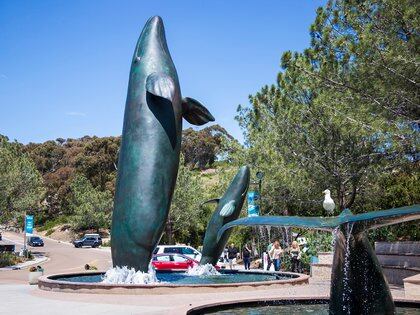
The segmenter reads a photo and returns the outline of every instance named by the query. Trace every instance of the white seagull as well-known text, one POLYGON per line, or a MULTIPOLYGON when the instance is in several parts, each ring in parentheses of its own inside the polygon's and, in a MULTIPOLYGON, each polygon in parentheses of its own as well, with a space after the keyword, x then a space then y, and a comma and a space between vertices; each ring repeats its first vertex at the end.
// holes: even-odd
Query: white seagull
POLYGON ((329 189, 327 189, 322 192, 325 194, 325 198, 323 202, 323 208, 330 214, 332 214, 335 208, 335 204, 333 200, 330 195, 331 193, 329 189))

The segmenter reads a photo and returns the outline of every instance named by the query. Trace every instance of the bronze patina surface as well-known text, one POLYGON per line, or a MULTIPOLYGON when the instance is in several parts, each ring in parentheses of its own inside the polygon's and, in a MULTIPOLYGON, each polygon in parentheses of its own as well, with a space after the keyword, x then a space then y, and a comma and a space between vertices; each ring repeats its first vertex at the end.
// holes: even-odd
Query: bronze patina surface
POLYGON ((395 308, 390 290, 375 253, 367 237, 367 230, 389 225, 420 219, 420 205, 405 207, 381 211, 377 211, 354 215, 350 210, 346 209, 337 217, 303 217, 281 216, 270 216, 242 218, 226 224, 218 233, 218 237, 222 238, 225 232, 235 226, 252 226, 256 225, 279 226, 298 227, 329 231, 335 230, 335 243, 331 282, 330 301, 330 314, 395 314, 395 308))
POLYGON ((125 111, 121 145, 118 164, 118 171, 111 232, 113 265, 133 267, 137 270, 147 271, 153 250, 160 240, 167 218, 178 172, 182 126, 182 118, 195 125, 201 125, 215 120, 209 111, 197 101, 191 98, 182 98, 177 73, 167 46, 162 18, 155 16, 148 20, 137 43, 132 61, 125 111))
POLYGON ((200 263, 201 265, 209 263, 215 265, 217 262, 229 238, 231 231, 225 231, 218 241, 217 234, 224 224, 226 224, 238 218, 244 202, 248 188, 250 179, 250 171, 248 166, 242 166, 237 173, 222 198, 210 200, 204 203, 213 202, 217 202, 217 206, 207 226, 203 246, 203 251, 200 263))

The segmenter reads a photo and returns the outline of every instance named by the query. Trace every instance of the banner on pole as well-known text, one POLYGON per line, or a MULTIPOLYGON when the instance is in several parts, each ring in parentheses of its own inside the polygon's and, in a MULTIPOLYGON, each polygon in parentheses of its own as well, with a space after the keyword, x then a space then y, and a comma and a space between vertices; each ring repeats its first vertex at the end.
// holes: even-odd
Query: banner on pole
POLYGON ((34 223, 34 216, 32 215, 26 215, 25 226, 25 230, 27 234, 31 234, 33 233, 34 223))
POLYGON ((247 193, 248 209, 248 217, 259 216, 260 209, 259 208, 259 203, 260 197, 259 192, 255 191, 251 191, 247 193))

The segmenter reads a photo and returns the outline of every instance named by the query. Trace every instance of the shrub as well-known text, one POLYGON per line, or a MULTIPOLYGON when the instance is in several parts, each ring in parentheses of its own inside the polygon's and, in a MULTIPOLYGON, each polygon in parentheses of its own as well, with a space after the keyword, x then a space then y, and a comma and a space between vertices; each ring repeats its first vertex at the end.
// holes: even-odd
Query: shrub
POLYGON ((55 226, 68 223, 69 221, 68 217, 64 216, 60 216, 56 218, 51 220, 46 221, 43 226, 38 227, 37 230, 40 231, 44 231, 53 229, 55 226))
POLYGON ((31 251, 27 249, 26 248, 26 252, 24 249, 23 253, 23 257, 27 259, 25 260, 33 260, 34 257, 31 251))
POLYGON ((105 241, 103 241, 102 244, 103 247, 111 247, 111 239, 105 241))
POLYGON ((12 253, 4 252, 6 253, 0 253, 0 267, 12 266, 20 262, 19 258, 12 253))
POLYGON ((56 230, 52 229, 48 229, 48 230, 45 235, 48 236, 49 236, 56 230))

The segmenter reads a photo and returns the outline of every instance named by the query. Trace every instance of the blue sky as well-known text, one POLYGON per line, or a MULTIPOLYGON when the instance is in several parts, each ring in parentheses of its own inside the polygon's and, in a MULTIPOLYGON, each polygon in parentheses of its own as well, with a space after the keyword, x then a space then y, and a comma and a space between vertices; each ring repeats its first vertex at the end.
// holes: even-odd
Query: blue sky
MULTIPOLYGON (((242 133, 234 118, 238 104, 248 105, 248 95, 256 92, 264 85, 274 83, 278 72, 281 54, 287 50, 302 50, 310 44, 309 27, 314 20, 316 8, 326 2, 321 0, 269 1, 163 1, 94 1, 74 0, 34 1, 0 0, 0 133, 24 143, 39 142, 59 138, 76 138, 86 135, 115 136, 121 133, 130 64, 135 44, 144 24, 150 16, 161 15, 164 21, 168 45, 178 72, 183 96, 189 96, 200 100, 214 115, 217 123, 223 126, 235 137, 242 140, 242 133)), ((189 126, 184 120, 184 129, 189 126)))

